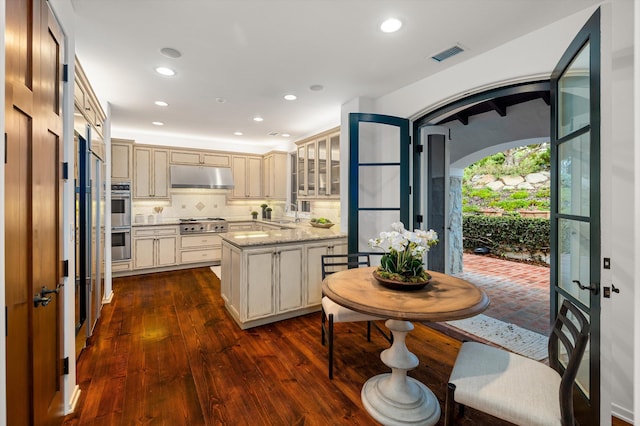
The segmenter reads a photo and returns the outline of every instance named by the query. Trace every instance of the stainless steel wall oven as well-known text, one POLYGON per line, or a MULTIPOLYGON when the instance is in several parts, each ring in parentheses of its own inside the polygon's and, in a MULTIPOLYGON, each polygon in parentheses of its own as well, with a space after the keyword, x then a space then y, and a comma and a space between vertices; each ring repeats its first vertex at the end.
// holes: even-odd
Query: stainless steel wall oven
POLYGON ((115 183, 111 185, 111 199, 112 251, 112 261, 127 260, 131 259, 131 200, 130 183, 115 183))

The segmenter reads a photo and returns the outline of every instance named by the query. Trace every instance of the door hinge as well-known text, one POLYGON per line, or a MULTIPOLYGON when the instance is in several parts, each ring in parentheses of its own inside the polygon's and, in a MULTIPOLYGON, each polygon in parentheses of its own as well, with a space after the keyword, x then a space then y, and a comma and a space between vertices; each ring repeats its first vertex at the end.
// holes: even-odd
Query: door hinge
POLYGON ((66 358, 62 359, 62 371, 64 375, 68 375, 69 373, 69 357, 64 357, 66 358))
POLYGON ((412 188, 413 187, 409 186, 409 195, 413 194, 412 193, 412 188))
POLYGON ((8 308, 9 307, 5 306, 5 337, 8 337, 8 308))
POLYGON ((4 163, 7 164, 8 142, 8 137, 7 133, 4 133, 4 163))
POLYGON ((64 277, 68 277, 69 275, 69 260, 63 260, 62 265, 63 275, 64 277))
POLYGON ((64 82, 68 82, 68 64, 63 64, 63 70, 62 81, 64 82))
POLYGON ((67 180, 69 177, 69 166, 68 162, 63 162, 62 165, 62 179, 67 180))
POLYGON ((416 222, 418 223, 422 223, 424 219, 423 216, 424 215, 417 215, 416 218, 416 222))
POLYGON ((424 146, 422 145, 416 145, 415 150, 415 152, 419 154, 423 153, 424 149, 424 146))

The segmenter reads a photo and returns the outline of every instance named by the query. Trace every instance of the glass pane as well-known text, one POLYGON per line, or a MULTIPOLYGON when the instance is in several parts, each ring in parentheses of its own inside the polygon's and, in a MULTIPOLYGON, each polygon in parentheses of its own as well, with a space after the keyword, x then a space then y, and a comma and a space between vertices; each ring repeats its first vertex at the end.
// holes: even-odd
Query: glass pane
POLYGON ((589 223, 563 219, 560 218, 558 228, 558 286, 566 291, 587 306, 590 306, 590 298, 591 292, 587 290, 582 290, 572 281, 577 280, 584 286, 590 286, 590 227, 589 223))
POLYGON ((578 137, 562 143, 559 147, 558 159, 559 169, 559 212, 562 214, 568 214, 587 217, 590 216, 590 134, 586 133, 578 137))
POLYGON ((310 143, 306 145, 307 149, 307 178, 306 182, 307 188, 307 195, 312 196, 316 194, 316 188, 315 184, 316 178, 315 145, 314 143, 310 143))
POLYGON ((338 134, 330 139, 330 176, 331 180, 330 193, 334 195, 339 194, 340 190, 340 139, 338 134))
POLYGON ((400 128, 396 126, 392 126, 378 123, 373 123, 361 122, 359 125, 359 163, 375 163, 379 162, 392 163, 399 163, 401 150, 400 145, 400 128))
POLYGON ((327 195, 327 143, 326 139, 322 139, 317 142, 318 164, 318 195, 327 195))
MULTIPOLYGON (((368 241, 379 236, 380 232, 391 230, 391 224, 400 220, 400 213, 398 210, 390 211, 359 211, 358 214, 359 237, 358 242, 358 251, 368 252, 372 251, 376 252, 380 249, 373 249, 368 246, 368 241)), ((371 259, 372 265, 379 265, 379 256, 373 256, 371 259)))
POLYGON ((359 169, 359 178, 358 201, 360 208, 400 208, 400 179, 399 166, 361 166, 359 169))
POLYGON ((299 194, 304 195, 305 193, 305 149, 304 147, 300 147, 297 154, 298 158, 297 174, 298 178, 298 188, 299 194))
MULTIPOLYGON (((589 398, 590 380, 589 368, 590 362, 590 345, 588 342, 576 377, 576 381, 582 392, 589 398)), ((561 343, 559 346, 559 358, 561 365, 566 366, 568 363, 568 354, 561 343)), ((578 323, 570 312, 567 317, 578 327, 578 323)), ((588 321, 591 321, 589 313, 582 310, 580 311, 584 314, 588 321)), ((562 296, 559 297, 559 306, 561 306, 565 298, 562 296)), ((573 343, 572 335, 569 335, 569 339, 573 343)))
POLYGON ((558 137, 561 138, 590 124, 590 71, 589 64, 590 58, 589 43, 587 43, 573 60, 569 66, 558 80, 558 137))

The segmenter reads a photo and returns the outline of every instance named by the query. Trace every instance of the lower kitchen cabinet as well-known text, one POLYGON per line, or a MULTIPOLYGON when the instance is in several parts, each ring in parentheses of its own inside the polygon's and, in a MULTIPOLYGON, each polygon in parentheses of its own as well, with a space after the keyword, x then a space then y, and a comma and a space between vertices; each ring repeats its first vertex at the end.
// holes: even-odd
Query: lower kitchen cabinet
POLYGON ((219 262, 221 258, 221 240, 220 236, 213 234, 199 234, 197 235, 183 235, 180 239, 180 253, 179 264, 208 262, 207 263, 219 262))
POLYGON ((307 280, 305 304, 309 306, 320 304, 322 297, 322 277, 321 256, 331 254, 346 254, 348 250, 347 242, 344 238, 340 240, 332 240, 315 243, 309 243, 305 248, 306 252, 307 280))
POLYGON ((169 227, 147 227, 139 229, 134 229, 132 241, 132 252, 134 269, 140 269, 162 267, 169 266, 177 264, 177 256, 178 226, 171 226, 169 227))
POLYGON ((345 253, 347 245, 346 238, 336 239, 264 246, 238 247, 224 240, 222 242, 221 285, 221 294, 227 309, 241 329, 245 329, 313 312, 320 311, 322 281, 320 267, 320 254, 345 253))

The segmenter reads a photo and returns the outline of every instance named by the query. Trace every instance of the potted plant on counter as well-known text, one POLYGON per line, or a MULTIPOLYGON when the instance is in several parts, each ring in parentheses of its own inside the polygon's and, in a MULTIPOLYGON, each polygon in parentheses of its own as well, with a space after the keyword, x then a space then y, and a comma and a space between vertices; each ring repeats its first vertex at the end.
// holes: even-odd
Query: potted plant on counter
POLYGON ((262 210, 262 218, 265 219, 266 217, 266 208, 269 206, 266 204, 261 204, 261 206, 260 206, 262 210))
POLYGON ((268 207, 265 209, 266 213, 266 219, 271 219, 271 215, 272 209, 271 207, 268 207))
POLYGON ((251 214, 253 220, 257 220, 258 212, 256 211, 252 211, 251 214))

